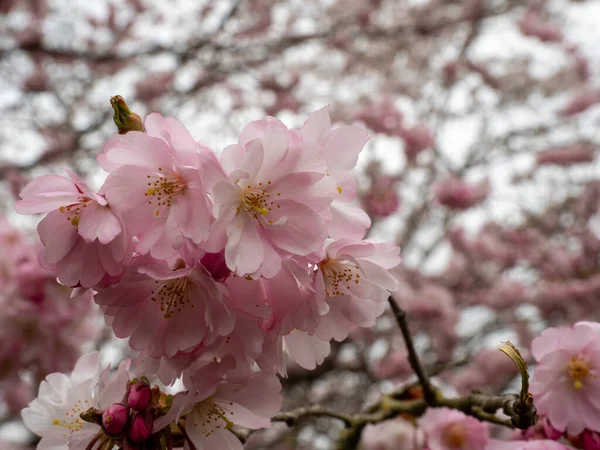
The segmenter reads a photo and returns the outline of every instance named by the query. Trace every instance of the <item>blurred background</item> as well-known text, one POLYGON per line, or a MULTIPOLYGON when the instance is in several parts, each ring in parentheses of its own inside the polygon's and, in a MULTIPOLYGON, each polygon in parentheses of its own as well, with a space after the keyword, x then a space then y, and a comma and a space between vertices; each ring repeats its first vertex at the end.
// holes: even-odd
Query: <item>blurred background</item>
MULTIPOLYGON (((34 176, 70 168, 98 188, 105 176, 94 161, 105 140, 115 132, 109 98, 120 93, 141 117, 153 111, 179 118, 196 138, 218 151, 235 141, 245 123, 271 115, 299 128, 309 113, 328 104, 334 123, 359 123, 372 134, 356 169, 360 201, 373 220, 369 238, 395 241, 402 247, 403 265, 397 272, 403 288, 394 297, 406 310, 425 364, 445 389, 465 393, 475 389, 497 394, 511 388, 517 368, 496 349, 508 339, 528 358, 531 340, 548 325, 600 319, 600 168, 597 157, 600 133, 600 0, 423 0, 0 0, 0 401, 0 450, 12 450, 36 442, 20 425, 19 412, 35 395, 38 383, 51 371, 69 371, 81 352, 102 347, 108 360, 117 361, 128 354, 124 343, 111 338, 94 306, 69 303, 69 293, 36 265, 35 218, 17 216, 11 210, 20 190, 34 176)), ((403 344, 392 317, 386 313, 375 328, 358 332, 334 347, 323 365, 310 372, 291 366, 284 384, 285 409, 315 403, 354 413, 366 407, 379 396, 412 379, 403 344)), ((321 417, 289 430, 284 424, 251 435, 247 448, 332 450, 342 425, 321 417)), ((381 450, 371 433, 364 433, 363 449, 381 450)), ((412 448, 410 432, 398 427, 396 433, 412 448)))

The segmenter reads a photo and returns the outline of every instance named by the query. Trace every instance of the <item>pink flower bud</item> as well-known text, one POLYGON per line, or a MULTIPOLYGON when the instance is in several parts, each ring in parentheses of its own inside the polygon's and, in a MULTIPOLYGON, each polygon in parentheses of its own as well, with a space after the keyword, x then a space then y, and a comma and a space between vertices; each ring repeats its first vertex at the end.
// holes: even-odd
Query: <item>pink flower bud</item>
POLYGON ((583 450, 600 450, 600 435, 597 433, 589 430, 585 430, 583 434, 583 450))
POLYGON ((136 411, 142 411, 148 408, 151 401, 151 397, 152 395, 150 387, 145 381, 139 381, 130 387, 128 398, 128 404, 130 408, 136 411))
MULTIPOLYGON (((547 418, 543 420, 542 424, 544 433, 547 439, 556 440, 560 439, 563 435, 564 433, 554 428, 550 423, 547 418)), ((600 447, 596 447, 599 449, 600 450, 600 447)))
POLYGON ((115 403, 108 407, 103 413, 102 418, 103 425, 107 433, 112 434, 118 434, 122 432, 126 425, 129 417, 128 410, 123 405, 119 403, 115 403))
POLYGON ((488 197, 490 190, 488 179, 473 185, 467 183, 457 177, 451 177, 435 185, 435 197, 438 203, 453 209, 463 210, 468 209, 482 202, 488 197))
POLYGON ((147 440, 151 433, 153 425, 153 421, 152 417, 148 414, 141 413, 137 413, 132 419, 132 423, 129 429, 129 438, 135 443, 141 443, 147 440))

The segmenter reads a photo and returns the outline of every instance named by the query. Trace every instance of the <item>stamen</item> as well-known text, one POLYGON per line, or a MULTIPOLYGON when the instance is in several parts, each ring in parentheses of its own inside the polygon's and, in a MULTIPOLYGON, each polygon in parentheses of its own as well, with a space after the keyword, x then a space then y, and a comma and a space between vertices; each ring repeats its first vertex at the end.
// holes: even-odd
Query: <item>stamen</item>
POLYGON ((588 361, 583 358, 578 356, 579 357, 573 357, 569 362, 567 368, 567 373, 573 383, 574 390, 578 390, 582 388, 587 377, 597 377, 592 372, 588 361))
POLYGON ((177 312, 181 312, 185 305, 190 305, 191 308, 194 308, 191 298, 189 281, 187 277, 183 277, 177 279, 169 280, 164 283, 155 292, 153 290, 152 301, 159 302, 161 311, 164 311, 164 318, 169 319, 177 312))
POLYGON ((322 272, 325 283, 325 293, 327 297, 345 295, 351 288, 353 282, 356 286, 360 281, 360 270, 358 266, 349 261, 345 261, 333 259, 327 259, 318 265, 319 270, 322 272))
MULTIPOLYGON (((185 192, 187 188, 187 183, 178 172, 163 171, 161 167, 157 169, 162 173, 159 174, 147 175, 148 180, 147 184, 149 187, 144 195, 156 201, 157 208, 155 212, 155 217, 159 217, 161 213, 161 207, 166 207, 170 208, 174 203, 176 198, 185 192)), ((147 203, 153 204, 152 200, 147 203)))

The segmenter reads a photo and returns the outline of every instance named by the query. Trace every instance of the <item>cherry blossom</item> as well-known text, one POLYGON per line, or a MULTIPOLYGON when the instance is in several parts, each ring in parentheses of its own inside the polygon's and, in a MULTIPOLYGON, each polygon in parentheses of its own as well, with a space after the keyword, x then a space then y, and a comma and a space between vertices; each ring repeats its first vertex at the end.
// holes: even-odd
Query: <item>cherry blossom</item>
POLYGON ((101 306, 107 321, 118 337, 124 338, 129 337, 129 344, 136 350, 147 350, 151 357, 169 356, 173 357, 179 352, 187 352, 201 344, 211 344, 218 336, 224 336, 230 333, 235 323, 235 316, 229 305, 222 286, 213 280, 210 275, 199 263, 188 267, 180 259, 174 266, 165 261, 155 260, 148 256, 136 258, 124 274, 118 284, 99 289, 95 297, 96 303, 101 306))
POLYGON ((462 412, 445 408, 429 409, 419 420, 419 424, 426 436, 427 446, 429 450, 452 450, 457 449, 486 450, 489 439, 488 425, 464 414, 462 412))
POLYGON ((109 175, 101 190, 114 207, 122 214, 125 222, 132 235, 139 236, 136 252, 144 254, 150 251, 154 257, 163 258, 175 256, 187 238, 194 243, 201 243, 208 238, 212 219, 211 202, 206 190, 211 186, 207 183, 219 168, 215 155, 211 150, 198 145, 180 122, 172 118, 165 118, 158 114, 150 114, 145 121, 145 133, 133 131, 123 135, 116 135, 107 141, 97 160, 109 175))
POLYGON ((15 210, 22 214, 31 214, 51 211, 38 225, 38 233, 44 246, 43 261, 44 265, 55 272, 62 283, 69 286, 93 287, 106 275, 118 276, 131 257, 130 237, 121 218, 109 206, 105 198, 95 193, 73 173, 69 173, 69 178, 53 175, 45 175, 30 182, 20 193, 21 199, 15 206, 15 210))
POLYGON ((565 431, 573 435, 579 434, 586 428, 593 431, 600 430, 600 407, 596 397, 600 395, 598 375, 600 368, 600 324, 587 322, 579 322, 569 328, 549 328, 532 342, 532 355, 538 363, 531 381, 531 392, 535 398, 535 403, 539 412, 546 415, 553 427, 560 431, 565 431))
POLYGON ((271 117, 267 120, 252 122, 243 129, 237 145, 231 145, 225 148, 221 157, 221 163, 230 180, 217 183, 212 190, 216 219, 212 243, 207 250, 217 252, 224 247, 227 266, 238 275, 255 277, 262 276, 269 278, 277 274, 281 268, 282 261, 294 255, 306 255, 317 250, 327 235, 325 224, 319 213, 328 206, 338 193, 333 180, 326 175, 327 168, 326 161, 314 157, 319 150, 313 145, 295 146, 291 144, 287 127, 271 117))

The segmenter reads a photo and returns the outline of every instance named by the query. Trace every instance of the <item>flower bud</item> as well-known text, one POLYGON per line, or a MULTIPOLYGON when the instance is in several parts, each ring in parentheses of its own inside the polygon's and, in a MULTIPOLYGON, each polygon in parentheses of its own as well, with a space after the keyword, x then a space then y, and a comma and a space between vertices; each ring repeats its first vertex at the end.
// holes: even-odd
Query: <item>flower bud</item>
POLYGON ((153 423, 152 417, 148 414, 140 413, 136 413, 133 417, 131 425, 129 429, 129 438, 135 443, 141 443, 147 440, 151 434, 153 423))
POLYGON ((583 450, 600 450, 600 435, 597 433, 589 430, 585 430, 582 436, 583 446, 583 450))
POLYGON ((561 438, 564 433, 554 428, 550 423, 547 418, 545 418, 542 423, 544 433, 546 437, 547 438, 553 440, 557 440, 561 438))
POLYGON ((114 122, 118 129, 118 134, 125 134, 130 131, 136 131, 145 132, 142 119, 138 114, 132 112, 123 98, 119 95, 116 96, 110 98, 110 103, 114 110, 114 114, 113 116, 114 122))
POLYGON ((130 390, 128 396, 128 404, 130 408, 136 411, 142 411, 148 408, 150 404, 152 396, 150 386, 144 381, 138 381, 130 387, 130 390))
POLYGON ((116 403, 109 406, 104 412, 102 416, 102 421, 104 428, 108 434, 118 434, 122 432, 126 425, 129 417, 128 410, 121 403, 116 403))

